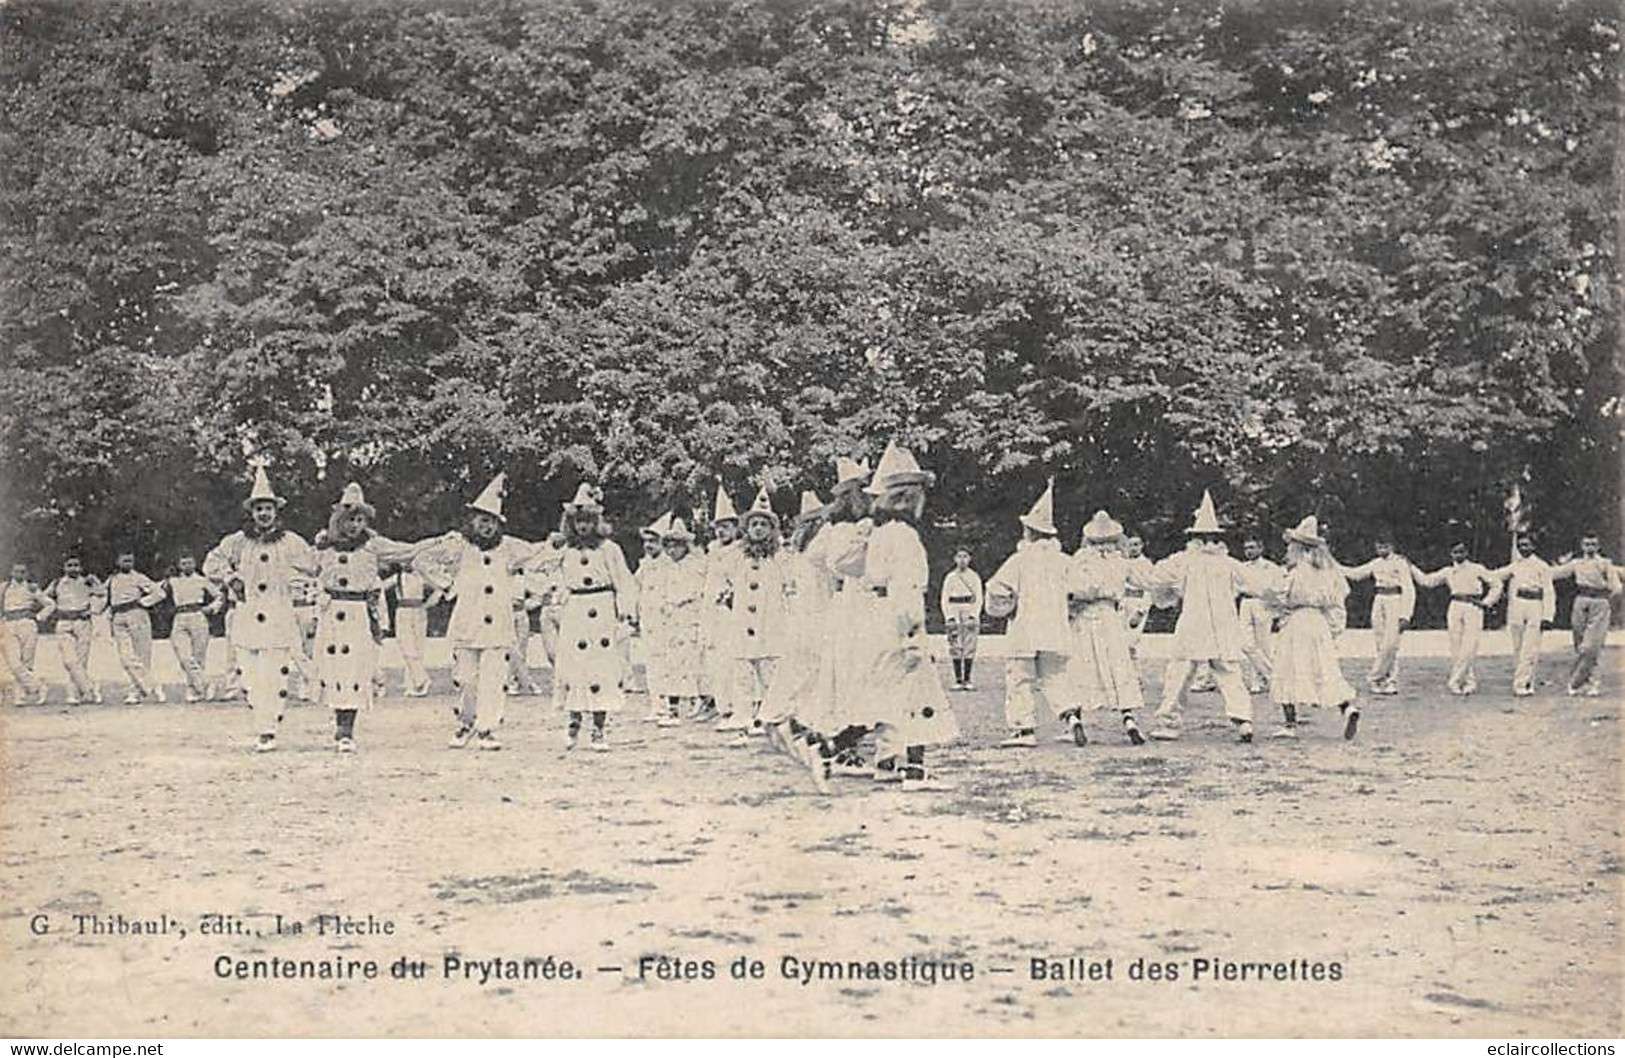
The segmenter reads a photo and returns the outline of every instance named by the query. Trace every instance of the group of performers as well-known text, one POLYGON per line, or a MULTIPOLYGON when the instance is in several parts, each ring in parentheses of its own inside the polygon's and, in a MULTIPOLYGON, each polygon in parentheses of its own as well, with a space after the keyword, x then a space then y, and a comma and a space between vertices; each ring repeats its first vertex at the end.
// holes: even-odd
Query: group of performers
MULTIPOLYGON (((258 752, 273 752, 294 678, 333 712, 336 750, 355 753, 357 721, 380 693, 380 645, 391 595, 409 697, 431 692, 424 656, 427 608, 449 600, 456 724, 449 745, 497 751, 508 695, 532 689, 526 659, 532 611, 539 610, 566 747, 607 750, 609 719, 646 695, 655 727, 707 723, 743 746, 760 737, 806 769, 820 791, 842 775, 932 790, 940 785, 926 754, 959 733, 925 630, 928 560, 917 527, 935 477, 895 443, 874 467, 838 458, 830 503, 804 491, 796 518, 783 525, 765 487, 742 516, 719 488, 703 546, 688 519, 670 511, 642 530, 643 553, 635 575, 609 531, 599 490, 585 483, 564 507, 558 531, 535 543, 507 533, 501 474, 466 508, 460 526, 411 544, 382 536, 360 486, 349 483, 311 543, 281 523, 284 504, 261 467, 244 505, 249 524, 221 540, 201 561, 182 553, 173 576, 155 583, 125 554, 106 582, 87 575, 76 558, 42 591, 19 564, 0 595, 0 679, 34 702, 47 693, 33 671, 38 623, 53 621, 74 704, 102 699, 88 671, 91 615, 106 609, 134 703, 165 697, 151 673, 151 607, 167 597, 176 613, 170 637, 192 702, 217 696, 205 673, 209 615, 226 607, 230 680, 251 708, 258 752)), ((1204 493, 1182 550, 1156 563, 1107 511, 1095 511, 1074 554, 1063 550, 1054 518, 1053 483, 1022 517, 1018 548, 984 583, 960 549, 939 590, 955 690, 971 690, 982 614, 1005 619, 1007 748, 1035 747, 1041 714, 1059 721, 1058 740, 1087 745, 1087 716, 1107 712, 1130 744, 1180 739, 1188 694, 1211 684, 1240 742, 1253 741, 1253 695, 1266 691, 1282 716, 1274 736, 1293 739, 1314 708, 1338 708, 1344 739, 1356 738, 1362 705, 1336 659, 1351 579, 1373 579, 1371 695, 1398 693, 1398 648, 1420 588, 1448 587, 1452 693, 1470 695, 1484 612, 1505 596, 1517 656, 1512 693, 1533 695, 1542 626, 1555 616, 1554 580, 1574 578, 1574 661, 1568 693, 1600 694, 1598 665, 1621 573, 1588 535, 1578 556, 1547 564, 1521 536, 1512 563, 1494 570, 1473 562, 1458 544, 1447 567, 1426 573, 1379 539, 1370 562, 1350 567, 1335 561, 1313 515, 1284 533, 1284 565, 1267 560, 1262 539, 1243 540, 1243 559, 1231 557, 1211 496, 1204 493), (1161 695, 1148 733, 1138 723, 1144 700, 1136 655, 1151 607, 1179 608, 1161 695)))

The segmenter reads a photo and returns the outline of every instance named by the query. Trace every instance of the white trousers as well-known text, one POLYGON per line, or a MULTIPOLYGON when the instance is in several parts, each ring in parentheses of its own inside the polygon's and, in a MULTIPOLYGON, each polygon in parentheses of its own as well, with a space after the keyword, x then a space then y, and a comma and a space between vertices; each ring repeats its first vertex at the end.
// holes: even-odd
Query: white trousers
POLYGON ((1541 599, 1527 599, 1514 596, 1508 603, 1507 630, 1512 641, 1515 663, 1512 685, 1513 693, 1519 695, 1532 694, 1539 661, 1544 607, 1541 599))
MULTIPOLYGON (((1170 727, 1181 726, 1185 694, 1201 662, 1194 659, 1174 659, 1168 665, 1161 701, 1156 712, 1158 722, 1170 727)), ((1222 659, 1210 659, 1209 663, 1224 703, 1227 716, 1236 721, 1251 721, 1253 717, 1252 699, 1242 679, 1238 662, 1222 659)))
POLYGON ((1477 687, 1475 665, 1483 623, 1483 607, 1468 602, 1452 600, 1447 611, 1447 626, 1451 651, 1451 666, 1447 684, 1452 692, 1460 694, 1472 693, 1477 687))
POLYGON ((493 731, 503 723, 507 696, 504 688, 510 673, 510 649, 506 647, 475 648, 457 647, 454 651, 455 677, 459 686, 460 697, 458 715, 460 722, 479 731, 493 731))
POLYGON ((275 734, 282 718, 288 695, 288 681, 291 660, 289 648, 252 649, 237 647, 236 656, 256 732, 260 734, 275 734))

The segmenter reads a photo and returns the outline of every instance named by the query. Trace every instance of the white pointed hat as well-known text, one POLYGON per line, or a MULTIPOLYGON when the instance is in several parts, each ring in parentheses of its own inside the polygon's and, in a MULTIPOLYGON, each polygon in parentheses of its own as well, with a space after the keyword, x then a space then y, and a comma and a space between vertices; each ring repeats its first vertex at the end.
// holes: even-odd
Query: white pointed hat
POLYGON ((1122 525, 1115 520, 1105 510, 1098 510, 1083 528, 1083 539, 1087 542, 1105 542, 1121 538, 1124 531, 1122 525))
POLYGON ((242 502, 245 510, 250 508, 255 503, 261 501, 271 501, 279 508, 285 506, 286 499, 276 494, 272 488, 263 465, 256 465, 253 485, 249 497, 242 502))
POLYGON ((712 524, 738 519, 738 514, 732 501, 722 484, 719 483, 714 503, 712 520, 712 524))
POLYGON ((357 482, 349 482, 345 487, 337 504, 336 508, 348 508, 361 510, 369 519, 375 516, 375 509, 365 499, 362 488, 357 482))
POLYGON ((744 515, 746 522, 753 517, 765 517, 771 520, 776 526, 779 522, 779 517, 772 505, 768 486, 764 484, 759 490, 751 506, 744 515))
POLYGON ((489 514, 501 520, 505 520, 502 510, 505 493, 505 472, 499 472, 472 503, 467 505, 468 509, 489 514))
POLYGON ((1023 526, 1035 532, 1047 535, 1056 535, 1058 531, 1054 522, 1054 498, 1053 477, 1048 482, 1045 490, 1028 513, 1018 519, 1023 526))
POLYGON ((895 442, 890 442, 875 469, 872 480, 865 490, 873 495, 879 495, 890 487, 912 484, 930 485, 935 481, 935 474, 921 469, 912 453, 895 442))
POLYGON ((572 512, 585 510, 602 511, 602 494, 600 490, 588 482, 582 482, 574 496, 565 506, 566 510, 572 512))
POLYGON ((1287 541, 1310 547, 1317 547, 1325 544, 1325 540, 1321 534, 1318 519, 1315 515, 1308 515, 1296 527, 1286 530, 1283 534, 1283 538, 1287 541))
POLYGON ((806 520, 820 515, 824 507, 823 502, 813 490, 803 490, 801 494, 797 520, 806 520))
POLYGON ((871 474, 871 469, 866 462, 861 462, 845 456, 837 456, 836 461, 836 482, 833 490, 838 493, 865 485, 871 474))
POLYGON ((662 539, 679 539, 690 543, 694 542, 695 537, 688 527, 684 519, 680 516, 668 515, 663 521, 661 532, 662 539))
POLYGON ((663 537, 666 528, 670 525, 673 515, 668 511, 651 523, 640 530, 640 537, 644 538, 659 539, 663 537))
POLYGON ((1204 490, 1202 501, 1194 515, 1193 525, 1186 531, 1187 535, 1221 535, 1223 530, 1219 523, 1215 505, 1209 490, 1204 490))

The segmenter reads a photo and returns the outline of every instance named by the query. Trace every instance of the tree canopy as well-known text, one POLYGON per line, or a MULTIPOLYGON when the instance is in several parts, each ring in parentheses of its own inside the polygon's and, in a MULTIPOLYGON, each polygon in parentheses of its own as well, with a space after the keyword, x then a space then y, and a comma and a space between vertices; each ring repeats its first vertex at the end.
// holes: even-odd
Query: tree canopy
POLYGON ((765 480, 788 511, 799 488, 828 489, 832 458, 906 440, 941 480, 929 503, 934 543, 974 542, 983 560, 1010 546, 1018 515, 1054 475, 1067 537, 1099 506, 1159 540, 1176 537, 1207 486, 1232 523, 1273 532, 1315 511, 1354 553, 1384 524, 1415 545, 1462 533, 1485 547, 1504 539, 1500 501, 1515 481, 1558 551, 1584 526, 1618 539, 1621 413, 1615 228, 1620 18, 1604 0, 1193 0, 1080 4, 1074 0, 611 0, 406 3, 371 0, 11 0, 0 8, 0 285, 7 310, 0 322, 0 534, 40 561, 76 545, 92 560, 202 545, 235 522, 253 458, 265 458, 296 522, 316 524, 349 478, 363 482, 387 532, 406 537, 443 527, 498 468, 509 471, 514 524, 539 534, 583 477, 604 485, 611 515, 630 527, 673 505, 706 505, 718 477, 744 501, 765 480))

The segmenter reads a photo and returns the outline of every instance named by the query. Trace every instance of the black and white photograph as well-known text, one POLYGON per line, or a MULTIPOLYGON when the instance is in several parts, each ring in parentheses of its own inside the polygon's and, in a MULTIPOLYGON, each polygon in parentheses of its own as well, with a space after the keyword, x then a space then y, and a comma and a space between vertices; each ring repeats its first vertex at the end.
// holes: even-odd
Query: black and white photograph
POLYGON ((48 1040, 674 1038, 1444 1039, 1521 1045, 1622 1037, 1622 630, 1621 7, 1605 0, 0 0, 0 909, 0 1037, 48 1040))

